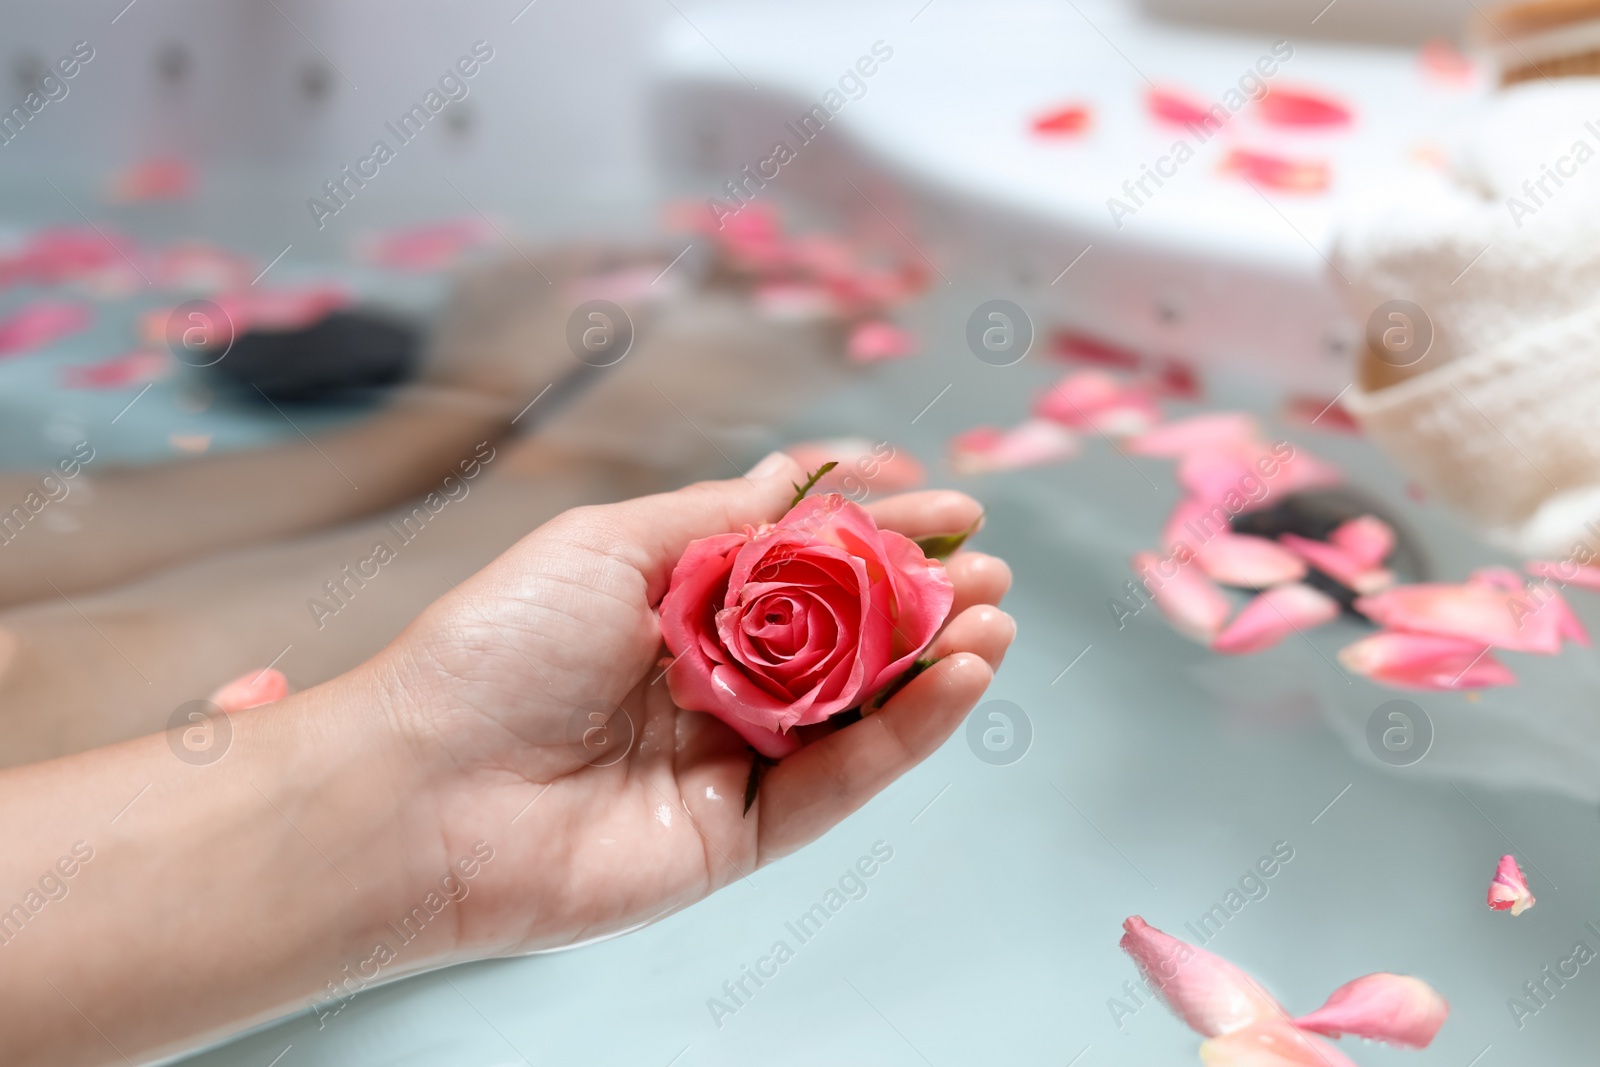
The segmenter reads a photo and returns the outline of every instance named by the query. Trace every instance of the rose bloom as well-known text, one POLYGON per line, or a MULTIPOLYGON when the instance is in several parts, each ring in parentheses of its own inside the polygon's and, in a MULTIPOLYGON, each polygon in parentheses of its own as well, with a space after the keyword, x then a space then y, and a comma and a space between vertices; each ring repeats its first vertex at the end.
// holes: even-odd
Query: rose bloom
POLYGON ((766 757, 780 758, 802 747, 792 728, 819 723, 840 711, 861 706, 908 669, 942 626, 954 598, 953 586, 940 562, 927 557, 913 541, 893 531, 880 530, 866 510, 834 493, 807 497, 776 523, 693 541, 676 566, 660 610, 663 636, 675 660, 667 675, 673 698, 681 707, 715 714, 766 757))

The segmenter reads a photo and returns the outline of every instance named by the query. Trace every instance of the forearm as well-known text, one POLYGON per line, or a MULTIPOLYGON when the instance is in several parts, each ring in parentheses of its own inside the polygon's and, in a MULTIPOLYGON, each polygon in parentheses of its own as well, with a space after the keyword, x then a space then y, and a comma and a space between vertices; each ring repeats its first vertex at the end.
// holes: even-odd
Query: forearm
POLYGON ((424 968, 447 957, 456 936, 447 915, 424 930, 379 971, 370 962, 376 943, 399 941, 385 924, 408 913, 418 886, 437 880, 447 862, 405 776, 406 760, 369 686, 357 673, 262 710, 229 716, 232 734, 223 757, 207 764, 184 761, 164 734, 0 774, 0 814, 7 836, 0 872, 0 1059, 7 1063, 94 1064, 149 1056, 331 998, 348 974, 360 974, 355 987, 424 968))
POLYGON ((83 467, 78 479, 55 477, 59 501, 35 492, 40 519, 29 517, 25 493, 0 501, 0 512, 24 511, 0 531, 0 604, 21 603, 112 585, 214 550, 286 537, 362 517, 439 487, 446 476, 473 459, 478 444, 500 439, 525 399, 419 384, 398 392, 383 409, 352 427, 306 439, 299 436, 273 447, 139 468, 108 471, 104 454, 83 467), (62 534, 43 523, 46 508, 71 517, 74 531, 62 534))

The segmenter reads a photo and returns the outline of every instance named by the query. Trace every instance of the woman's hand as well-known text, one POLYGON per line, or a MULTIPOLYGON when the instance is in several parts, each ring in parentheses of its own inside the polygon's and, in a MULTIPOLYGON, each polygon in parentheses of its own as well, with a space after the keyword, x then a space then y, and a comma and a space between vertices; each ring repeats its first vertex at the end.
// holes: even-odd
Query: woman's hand
MULTIPOLYGON (((929 652, 938 661, 872 715, 808 746, 767 772, 749 814, 742 809, 752 753, 733 731, 709 715, 677 708, 669 697, 656 612, 672 568, 690 540, 779 518, 804 474, 793 461, 775 453, 744 477, 622 503, 574 510, 543 526, 422 614, 391 647, 364 669, 413 754, 421 793, 438 817, 420 838, 444 849, 427 871, 440 870, 484 840, 496 858, 458 907, 456 953, 460 958, 557 947, 628 929, 679 909, 816 838, 942 744, 980 697, 1015 633, 1013 621, 995 606, 1010 585, 1009 569, 998 559, 966 551, 948 561, 957 594, 950 619, 929 652)), ((978 504, 960 493, 934 491, 891 498, 868 506, 879 524, 913 537, 963 530, 980 516, 978 504)))

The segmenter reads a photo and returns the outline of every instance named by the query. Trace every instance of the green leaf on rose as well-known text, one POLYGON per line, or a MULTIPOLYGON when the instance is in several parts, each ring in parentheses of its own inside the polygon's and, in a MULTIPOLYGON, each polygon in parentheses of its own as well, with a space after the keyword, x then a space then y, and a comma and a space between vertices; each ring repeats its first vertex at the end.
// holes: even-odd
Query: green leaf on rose
POLYGON ((804 485, 795 485, 791 482, 796 491, 789 505, 791 509, 800 503, 810 491, 821 479, 838 466, 838 461, 830 461, 825 463, 809 475, 804 485))
POLYGON ((962 547, 969 538, 975 534, 982 525, 984 516, 980 514, 969 527, 956 533, 935 535, 914 539, 914 543, 919 547, 928 558, 946 560, 962 547))

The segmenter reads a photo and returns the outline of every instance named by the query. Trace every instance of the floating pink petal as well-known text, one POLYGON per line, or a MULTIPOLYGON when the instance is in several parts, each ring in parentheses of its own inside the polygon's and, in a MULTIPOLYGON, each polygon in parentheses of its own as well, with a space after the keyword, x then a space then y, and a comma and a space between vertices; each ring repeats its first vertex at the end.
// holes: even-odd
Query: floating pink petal
POLYGON ((1360 425, 1343 405, 1335 397, 1294 395, 1286 399, 1282 407, 1284 420, 1325 431, 1358 435, 1362 432, 1360 425))
POLYGON ((1319 193, 1327 190, 1331 183, 1330 167, 1325 161, 1294 159, 1268 153, 1243 149, 1234 149, 1224 159, 1220 167, 1223 173, 1238 175, 1249 183, 1280 191, 1299 193, 1319 193))
POLYGON ((1467 638, 1396 632, 1380 632, 1349 645, 1339 653, 1339 660, 1349 670, 1377 681, 1405 688, 1438 691, 1479 689, 1515 684, 1515 675, 1490 653, 1486 644, 1467 638))
POLYGON ((1448 1017, 1449 1005, 1428 983, 1414 977, 1384 973, 1377 973, 1353 980, 1333 992, 1322 1007, 1310 1014, 1295 1020, 1295 1025, 1302 1029, 1336 1038, 1345 1034, 1415 1049, 1425 1048, 1430 1044, 1448 1017))
POLYGON ((1212 115, 1207 105, 1201 102, 1195 97, 1180 90, 1167 87, 1153 87, 1147 91, 1145 99, 1148 112, 1151 116, 1164 123, 1176 126, 1185 126, 1204 123, 1212 115))
POLYGON ((62 382, 67 388, 86 390, 114 389, 137 385, 164 377, 175 368, 175 362, 169 353, 140 348, 100 362, 66 367, 62 373, 62 382))
POLYGON ((21 355, 47 346, 58 340, 87 328, 92 318, 91 310, 87 305, 48 299, 35 301, 0 321, 0 356, 21 355))
POLYGON ((1041 396, 1034 407, 1034 415, 1080 430, 1093 430, 1112 435, 1129 435, 1143 433, 1160 420, 1161 411, 1146 389, 1126 385, 1109 375, 1098 371, 1085 371, 1066 376, 1041 396))
POLYGON ((1343 523, 1328 535, 1328 541, 1345 552, 1358 563, 1367 567, 1377 567, 1386 562, 1396 543, 1396 535, 1394 529, 1382 520, 1370 515, 1363 515, 1343 523))
POLYGON ((1556 562, 1546 561, 1531 561, 1526 564, 1526 570, 1531 574, 1548 578, 1554 581, 1575 586, 1594 592, 1600 592, 1600 566, 1582 565, 1569 561, 1556 562))
POLYGON ((1509 910, 1513 916, 1518 916, 1533 906, 1536 901, 1526 882, 1525 877, 1513 856, 1505 855, 1500 860, 1488 890, 1487 901, 1489 908, 1498 911, 1509 910))
POLYGON ((398 229, 365 237, 358 244, 358 254, 363 261, 388 269, 415 272, 441 271, 456 266, 467 252, 500 239, 496 230, 483 217, 471 216, 398 229))
POLYGON ((6 262, 7 281, 50 286, 76 281, 88 282, 100 288, 116 287, 126 275, 142 283, 128 261, 140 259, 139 249, 131 240, 106 227, 83 226, 48 227, 31 234, 19 253, 6 262))
POLYGON ((1237 513, 1293 493, 1341 484, 1342 476, 1338 469, 1284 443, 1270 444, 1258 441, 1220 442, 1187 452, 1180 457, 1176 476, 1179 483, 1189 494, 1209 505, 1222 505, 1237 513), (1266 496, 1259 496, 1264 485, 1266 496))
POLYGON ((1134 570, 1142 576, 1154 602, 1174 629, 1197 641, 1209 644, 1221 630, 1231 611, 1231 604, 1225 593, 1192 563, 1183 564, 1171 559, 1165 560, 1153 553, 1146 552, 1135 555, 1132 562, 1134 570), (1162 576, 1169 571, 1175 572, 1170 578, 1162 576))
POLYGON ((1106 368, 1122 370, 1137 370, 1145 363, 1144 357, 1133 351, 1105 339, 1073 331, 1059 331, 1052 336, 1051 347, 1053 355, 1071 361, 1106 368))
POLYGON ((1425 76, 1434 83, 1451 87, 1458 87, 1471 84, 1479 74, 1477 64, 1459 50, 1453 42, 1445 39, 1434 39, 1425 43, 1419 53, 1419 63, 1425 76))
POLYGON ((1339 616, 1338 602, 1305 584, 1291 583, 1268 590, 1253 598, 1212 644, 1213 651, 1224 654, 1246 654, 1258 652, 1274 646, 1285 638, 1331 621, 1339 616))
POLYGON ((918 346, 910 333, 890 323, 882 321, 869 321, 857 325, 850 334, 847 349, 850 358, 858 362, 874 362, 903 358, 913 354, 918 346))
POLYGON ((1427 583, 1404 585, 1356 600, 1355 609, 1379 625, 1395 631, 1462 638, 1476 645, 1546 655, 1558 654, 1562 640, 1575 622, 1556 593, 1541 601, 1534 600, 1525 590, 1504 588, 1503 576, 1495 577, 1481 573, 1472 580, 1461 584, 1427 583))
POLYGON ((1078 438, 1071 431, 1050 420, 1031 419, 1008 431, 1002 431, 988 427, 979 427, 956 436, 950 443, 952 465, 958 472, 969 474, 1009 470, 1046 464, 1075 456, 1079 448, 1078 438))
POLYGON ((1360 594, 1371 594, 1380 592, 1393 584, 1394 578, 1390 571, 1367 564, 1343 548, 1331 543, 1302 537, 1291 533, 1283 533, 1279 539, 1282 544, 1329 577, 1360 594))
POLYGON ((1203 1043, 1199 1051, 1203 1067, 1357 1067, 1354 1063, 1326 1041, 1297 1029, 1285 1021, 1263 1021, 1203 1043))
POLYGON ((1072 105, 1048 111, 1036 117, 1031 124, 1032 131, 1038 135, 1048 137, 1064 137, 1076 135, 1086 132, 1092 124, 1092 110, 1085 105, 1072 105))
POLYGON ((1287 88, 1274 86, 1258 103, 1262 120, 1274 125, 1298 127, 1327 127, 1348 125, 1354 116, 1348 106, 1326 95, 1312 90, 1287 88))
POLYGON ((131 203, 148 201, 185 199, 193 194, 196 184, 195 168, 186 160, 174 157, 160 157, 146 160, 126 168, 112 175, 107 184, 107 198, 113 203, 131 203))
POLYGON ((1260 432, 1259 424, 1253 416, 1238 412, 1213 412, 1163 424, 1132 439, 1125 447, 1131 454, 1168 458, 1176 458, 1195 451, 1245 444, 1259 440, 1260 432))
POLYGON ((1209 1038, 1236 1032, 1257 1022, 1286 1019, 1284 1009, 1245 972, 1223 959, 1177 939, 1145 923, 1141 916, 1127 918, 1120 946, 1133 959, 1151 987, 1157 990, 1170 1009, 1195 1031, 1209 1038))
POLYGON ((1182 360, 1169 358, 1160 362, 1155 369, 1150 385, 1156 395, 1179 399, 1197 401, 1202 397, 1202 384, 1198 373, 1192 364, 1182 360))
POLYGON ((1254 589, 1265 589, 1301 580, 1307 573, 1305 561, 1291 551, 1274 541, 1256 536, 1227 533, 1212 538, 1197 550, 1196 561, 1210 578, 1225 585, 1254 589))
POLYGON ((817 483, 816 491, 820 493, 836 492, 858 502, 866 492, 890 494, 917 488, 926 482, 926 469, 912 455, 885 442, 862 438, 847 437, 795 443, 785 447, 784 451, 807 471, 814 471, 831 461, 839 464, 817 483))

